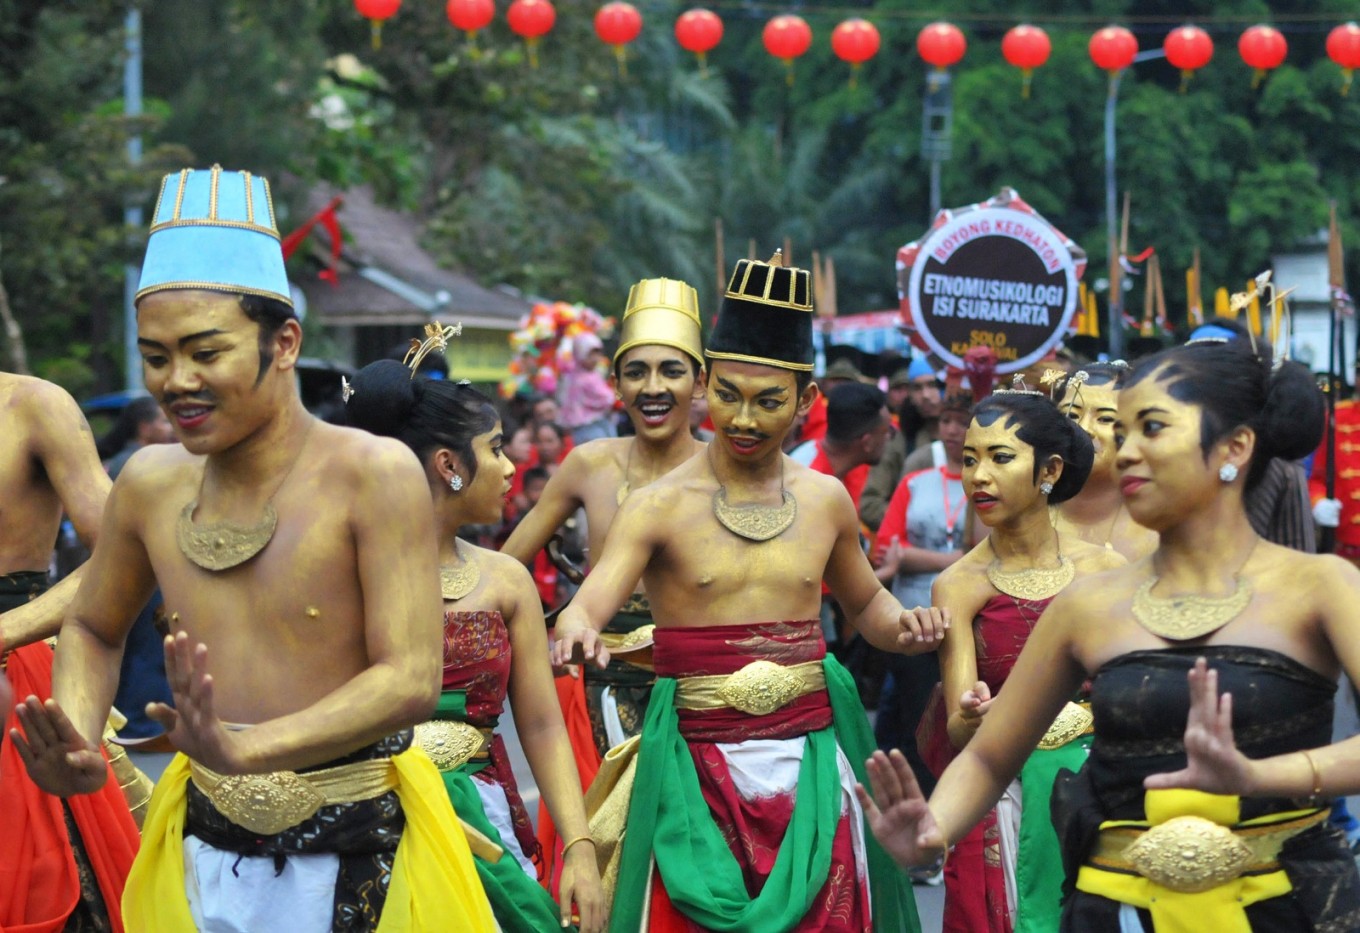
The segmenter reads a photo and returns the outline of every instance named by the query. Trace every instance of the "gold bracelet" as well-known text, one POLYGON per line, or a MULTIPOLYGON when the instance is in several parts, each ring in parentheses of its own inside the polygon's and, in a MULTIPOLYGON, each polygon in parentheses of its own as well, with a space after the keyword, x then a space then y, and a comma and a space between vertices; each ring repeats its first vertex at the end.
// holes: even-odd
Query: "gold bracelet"
POLYGON ((1309 764, 1312 778, 1312 791, 1311 800, 1315 805, 1322 796, 1322 784, 1320 772, 1317 764, 1308 750, 1302 750, 1301 753, 1309 764))
POLYGON ((587 835, 581 835, 570 840, 563 846, 562 853, 562 857, 565 858, 569 850, 576 844, 582 842, 589 842, 594 846, 595 842, 591 836, 587 835))

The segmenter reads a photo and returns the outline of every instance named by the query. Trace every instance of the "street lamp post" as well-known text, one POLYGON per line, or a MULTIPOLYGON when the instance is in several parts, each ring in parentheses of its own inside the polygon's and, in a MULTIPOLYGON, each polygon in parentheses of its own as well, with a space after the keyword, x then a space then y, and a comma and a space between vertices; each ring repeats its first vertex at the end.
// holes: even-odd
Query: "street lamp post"
MULTIPOLYGON (((125 21, 124 114, 130 121, 142 115, 142 58, 140 9, 134 4, 128 11, 125 21)), ((125 358, 125 389, 131 391, 140 388, 142 384, 140 357, 136 341, 137 334, 135 296, 139 275, 138 267, 129 263, 125 268, 123 331, 125 358)), ((130 236, 143 226, 143 211, 141 205, 129 199, 125 207, 125 231, 130 236)), ((140 164, 142 155, 142 140, 138 131, 128 138, 127 149, 129 164, 134 167, 140 164)))

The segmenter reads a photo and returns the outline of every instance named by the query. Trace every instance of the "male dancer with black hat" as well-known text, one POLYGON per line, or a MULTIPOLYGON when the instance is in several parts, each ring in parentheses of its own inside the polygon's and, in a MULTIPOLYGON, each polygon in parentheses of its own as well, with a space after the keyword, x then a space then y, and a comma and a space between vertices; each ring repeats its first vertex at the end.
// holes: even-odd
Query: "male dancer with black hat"
POLYGON ((558 625, 553 659, 561 664, 579 652, 599 664, 610 658, 598 631, 643 578, 657 623, 653 659, 658 677, 635 759, 613 909, 614 929, 635 930, 671 920, 673 929, 902 931, 919 929, 910 887, 868 840, 851 791, 872 738, 852 680, 826 652, 817 618, 823 577, 860 631, 885 650, 934 650, 945 624, 936 609, 905 610, 879 583, 859 546, 857 516, 841 482, 793 463, 780 449, 791 425, 813 402, 810 275, 804 270, 785 268, 777 255, 769 264, 742 260, 732 275, 709 347, 709 407, 718 435, 705 452, 628 498, 614 522, 603 554, 558 625))
POLYGON ((216 168, 167 175, 160 191, 137 298, 138 339, 147 387, 167 411, 181 444, 146 447, 128 462, 109 497, 98 543, 59 638, 51 702, 28 697, 19 712, 25 735, 11 734, 37 784, 66 797, 99 791, 107 773, 95 746, 116 685, 125 633, 157 583, 174 634, 166 640, 167 673, 176 705, 147 708, 180 752, 159 783, 122 903, 128 930, 279 930, 494 929, 494 923, 438 774, 423 753, 409 750, 412 724, 427 718, 438 694, 442 631, 435 542, 425 472, 404 444, 316 421, 301 405, 294 370, 301 344, 266 180, 216 168))

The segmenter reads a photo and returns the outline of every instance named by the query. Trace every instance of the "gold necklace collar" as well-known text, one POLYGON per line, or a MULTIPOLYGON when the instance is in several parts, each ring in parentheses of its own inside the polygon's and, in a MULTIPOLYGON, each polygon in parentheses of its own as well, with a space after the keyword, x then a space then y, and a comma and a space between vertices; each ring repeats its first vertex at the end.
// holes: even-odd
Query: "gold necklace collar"
POLYGON ((178 517, 176 531, 177 543, 182 554, 199 568, 214 572, 231 569, 250 560, 260 553, 272 539, 277 526, 277 514, 272 503, 300 459, 314 424, 314 419, 309 424, 298 450, 279 483, 266 501, 261 519, 253 525, 242 525, 226 520, 197 526, 193 521, 206 473, 206 463, 200 481, 199 494, 183 508, 178 517))
POLYGON ((784 455, 780 453, 780 482, 781 504, 776 507, 757 503, 734 506, 727 502, 726 488, 717 475, 710 446, 706 455, 718 487, 712 498, 712 512, 720 524, 735 535, 757 543, 767 541, 780 535, 792 525, 797 516, 798 511, 796 499, 784 486, 784 455))
POLYGON ((1226 597, 1211 597, 1198 594, 1189 594, 1166 597, 1154 597, 1150 591, 1160 580, 1160 574, 1155 573, 1135 591, 1131 604, 1131 611, 1136 621, 1147 631, 1162 638, 1173 641, 1184 641, 1204 637, 1218 630, 1240 614, 1252 600, 1253 592, 1251 585, 1241 579, 1241 572, 1254 553, 1259 536, 1234 576, 1234 591, 1226 597))
POLYGON ((468 595, 480 582, 481 572, 477 563, 462 553, 457 540, 455 540, 455 554, 462 559, 461 563, 454 565, 444 565, 440 567, 441 593, 445 601, 455 601, 468 595))
POLYGON ((1031 568, 1015 571, 1006 571, 1001 568, 1000 558, 989 534, 988 545, 994 556, 986 570, 987 579, 998 591, 1013 598, 1032 602, 1051 598, 1072 582, 1075 576, 1075 564, 1058 550, 1059 566, 1055 568, 1031 568))

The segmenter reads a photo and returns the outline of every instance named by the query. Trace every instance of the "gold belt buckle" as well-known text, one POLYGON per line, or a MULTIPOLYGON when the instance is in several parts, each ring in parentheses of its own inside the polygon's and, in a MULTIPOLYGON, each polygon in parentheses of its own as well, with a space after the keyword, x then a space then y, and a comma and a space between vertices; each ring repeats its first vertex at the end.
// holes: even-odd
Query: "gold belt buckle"
POLYGON ((467 722, 450 720, 431 720, 414 726, 414 741, 426 754, 441 772, 453 770, 473 759, 486 745, 487 741, 481 730, 467 722))
POLYGON ((717 698, 727 705, 750 715, 767 715, 784 706, 803 693, 803 679, 788 668, 766 660, 757 660, 750 663, 728 676, 716 693, 717 698))
POLYGON ((325 802, 325 797, 305 779, 292 772, 225 776, 205 793, 221 814, 234 823, 258 835, 275 835, 298 824, 314 815, 325 802))
POLYGON ((1043 750, 1052 750, 1060 748, 1088 732, 1093 724, 1093 715, 1088 709, 1076 703, 1068 701, 1039 742, 1038 747, 1043 750))
POLYGON ((1237 878, 1253 860, 1253 851, 1227 827, 1198 816, 1185 815, 1173 818, 1148 829, 1126 850, 1126 857, 1140 875, 1176 892, 1195 893, 1206 891, 1237 878))

